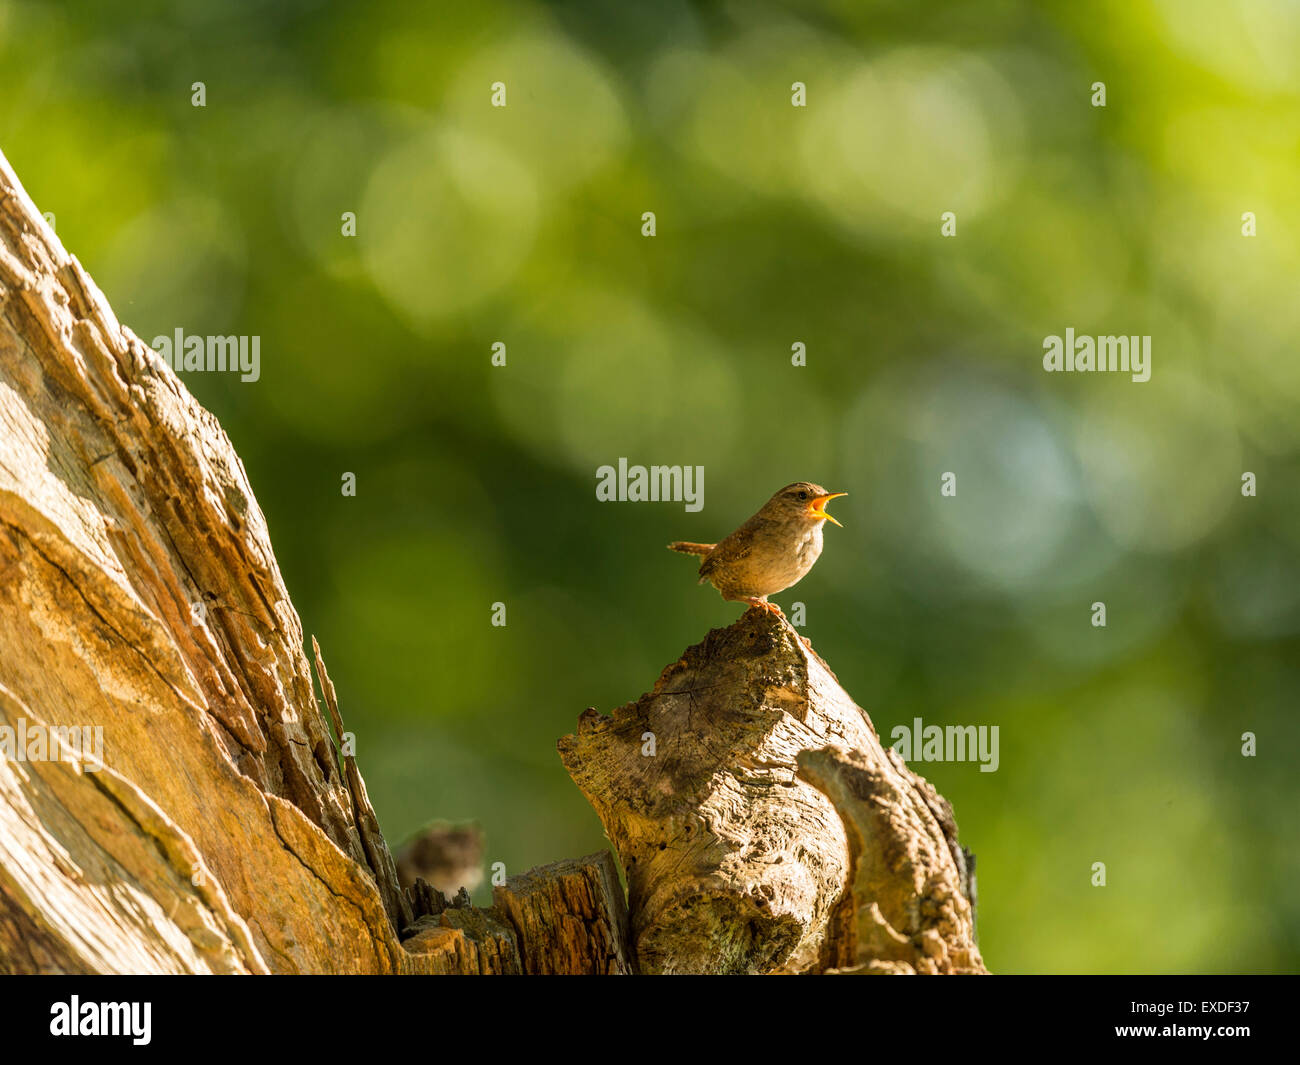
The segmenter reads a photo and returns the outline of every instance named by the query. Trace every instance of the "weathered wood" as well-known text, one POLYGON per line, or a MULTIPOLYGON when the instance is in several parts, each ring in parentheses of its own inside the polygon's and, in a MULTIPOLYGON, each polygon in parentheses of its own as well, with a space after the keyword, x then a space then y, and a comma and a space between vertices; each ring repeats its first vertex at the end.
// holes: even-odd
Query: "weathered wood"
MULTIPOLYGON (((950 953, 950 969, 982 967, 970 937, 969 907, 942 894, 941 885, 960 881, 953 858, 925 796, 944 802, 880 742, 868 717, 845 693, 827 666, 783 619, 752 609, 731 626, 713 631, 663 672, 652 691, 605 718, 591 709, 581 716, 577 733, 560 741, 561 757, 574 779, 596 808, 627 872, 634 944, 643 969, 652 972, 816 972, 837 964, 862 964, 878 942, 847 938, 831 917, 875 905, 900 922, 897 928, 930 944, 929 932, 937 931, 950 953), (801 771, 810 753, 833 747, 844 751, 838 774, 814 759, 801 771), (859 765, 878 783, 874 791, 850 792, 846 783, 859 765), (898 914, 927 913, 932 904, 951 909, 950 920, 905 921, 898 914), (883 821, 852 804, 884 803, 883 821), (890 865, 896 853, 910 857, 909 867, 890 865)), ((893 962, 915 957, 892 947, 879 957, 893 962)))
POLYGON ((523 972, 515 930, 492 911, 477 909, 470 904, 467 896, 461 895, 450 904, 443 902, 434 914, 425 914, 416 919, 404 944, 415 970, 436 975, 517 975, 523 972))
MULTIPOLYGON (((102 767, 57 736, 30 750, 0 752, 0 972, 400 973, 523 970, 509 923, 466 905, 446 920, 478 935, 462 953, 432 951, 420 931, 404 945, 398 937, 413 915, 352 757, 339 758, 313 692, 301 627, 274 559, 266 526, 238 457, 213 417, 199 406, 167 364, 117 321, 102 294, 53 233, 0 155, 0 738, 69 727, 102 729, 102 767)), ((599 915, 622 906, 616 878, 566 866, 550 886, 539 872, 500 898, 539 945, 529 964, 576 967, 590 949, 594 965, 609 968, 614 932, 602 933, 599 915)), ((316 647, 318 675, 337 736, 344 734, 335 694, 316 647)))
MULTIPOLYGON (((278 971, 393 971, 401 954, 371 867, 356 826, 353 795, 329 754, 330 741, 315 703, 299 625, 272 553, 265 523, 231 442, 159 357, 117 321, 99 290, 52 233, 4 160, 0 158, 0 679, 12 713, 52 726, 102 728, 106 771, 61 794, 65 817, 40 822, 44 843, 84 875, 104 858, 84 833, 104 780, 123 779, 187 842, 151 860, 150 878, 173 881, 174 902, 214 909, 215 903, 192 878, 215 884, 247 926, 252 946, 246 968, 278 971)), ((79 919, 66 892, 35 891, 6 897, 37 924, 59 928, 79 919)), ((25 790, 46 772, 9 759, 0 764, 9 802, 0 808, 0 837, 24 817, 25 790)), ((93 971, 147 965, 141 957, 75 945, 80 965, 93 971)), ((101 906, 124 929, 136 927, 136 899, 106 884, 101 906)), ((127 808, 110 812, 115 838, 146 832, 127 808)))
POLYGON ((965 856, 956 841, 956 829, 949 804, 925 781, 914 774, 892 748, 883 764, 858 751, 832 746, 800 753, 797 759, 799 776, 827 794, 849 830, 850 870, 846 891, 836 908, 818 966, 824 972, 843 974, 973 974, 986 972, 975 940, 965 856))
MULTIPOLYGON (((412 916, 410 903, 400 884, 394 860, 384 840, 354 755, 346 748, 341 749, 345 782, 352 804, 352 814, 367 866, 374 875, 387 913, 397 927, 410 923, 412 916)), ((312 642, 315 665, 323 696, 339 743, 343 743, 344 729, 334 686, 328 675, 318 642, 313 635, 312 642)))
MULTIPOLYGON (((73 749, 61 745, 51 760, 0 762, 0 973, 164 972, 169 973, 263 973, 268 970, 252 941, 249 930, 185 833, 139 789, 109 766, 98 768, 73 749)), ((0 726, 15 727, 21 719, 29 732, 49 725, 7 688, 0 687, 0 726)))
POLYGON ((426 956, 434 971, 441 973, 563 975, 625 975, 635 972, 630 950, 626 906, 615 863, 609 852, 600 852, 581 859, 559 862, 513 877, 494 889, 494 905, 486 910, 473 908, 463 890, 451 903, 421 881, 413 895, 416 907, 423 915, 415 920, 404 946, 413 954, 426 956))
POLYGON ((609 852, 600 852, 578 860, 556 863, 509 880, 506 886, 494 889, 494 908, 515 930, 524 972, 531 974, 574 974, 623 975, 635 972, 628 932, 628 913, 616 866, 609 852))

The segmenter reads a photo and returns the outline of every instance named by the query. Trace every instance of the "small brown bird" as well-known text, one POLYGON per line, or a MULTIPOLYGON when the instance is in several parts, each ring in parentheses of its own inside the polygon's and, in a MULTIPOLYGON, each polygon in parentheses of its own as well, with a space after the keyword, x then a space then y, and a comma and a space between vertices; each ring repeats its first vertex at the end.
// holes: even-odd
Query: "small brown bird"
POLYGON ((748 521, 716 545, 677 541, 668 545, 670 550, 705 557, 699 569, 700 583, 710 581, 727 601, 741 601, 783 617, 780 608, 766 598, 795 584, 813 567, 823 549, 823 525, 826 520, 841 524, 824 510, 828 501, 848 493, 831 493, 810 482, 795 482, 781 489, 748 521))

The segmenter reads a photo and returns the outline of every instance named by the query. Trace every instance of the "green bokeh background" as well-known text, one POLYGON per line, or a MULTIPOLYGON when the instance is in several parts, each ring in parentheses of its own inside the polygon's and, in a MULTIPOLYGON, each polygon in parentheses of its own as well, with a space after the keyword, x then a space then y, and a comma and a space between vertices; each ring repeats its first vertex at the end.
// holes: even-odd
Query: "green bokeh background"
POLYGON ((640 694, 684 647, 738 616, 664 542, 719 539, 787 481, 807 478, 847 492, 819 566, 780 603, 807 603, 807 633, 882 733, 911 722, 999 725, 1001 766, 917 765, 954 804, 963 841, 978 854, 981 948, 995 972, 1296 971, 1300 966, 1297 689, 1300 678, 1300 298, 1300 5, 1282 0, 727 4, 306 2, 49 4, 0 0, 0 143, 30 193, 136 334, 254 334, 263 338, 260 381, 183 374, 243 456, 305 631, 319 635, 376 809, 393 842, 431 818, 477 819, 509 872, 604 847, 601 825, 560 766, 554 744, 589 704, 605 711, 640 694), (1071 326, 1080 334, 1151 334, 1152 380, 1043 373, 1042 340, 1071 326), (705 466, 705 508, 595 501, 595 469, 618 460, 705 466), (492 82, 506 82, 508 107, 489 107, 492 82), (957 212, 957 237, 940 236, 941 212, 957 212), (490 367, 492 342, 507 343, 507 367, 490 367), (507 603, 508 626, 489 625, 492 602, 507 603), (790 106, 793 81, 807 83, 807 108, 790 106), (1107 628, 1089 624, 1093 601, 1107 603, 1107 628), (957 473, 957 498, 939 497, 945 471, 957 473), (1242 471, 1257 474, 1258 497, 1242 498, 1242 471), (342 212, 357 212, 357 237, 340 235, 342 212), (790 366, 793 342, 807 344, 808 367, 790 366), (340 495, 342 472, 357 474, 356 498, 340 495), (193 82, 206 83, 207 107, 190 106, 193 82), (657 213, 657 236, 641 236, 643 211, 657 213), (1245 731, 1258 735, 1258 756, 1240 754, 1245 731))

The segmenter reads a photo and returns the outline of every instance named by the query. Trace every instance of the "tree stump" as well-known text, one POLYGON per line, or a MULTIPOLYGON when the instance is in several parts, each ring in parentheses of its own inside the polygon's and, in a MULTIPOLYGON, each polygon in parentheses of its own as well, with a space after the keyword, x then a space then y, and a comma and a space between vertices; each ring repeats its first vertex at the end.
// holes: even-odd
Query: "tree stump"
POLYGON ((961 851, 948 805, 892 751, 883 747, 867 715, 846 694, 831 671, 785 620, 752 608, 730 627, 714 630, 664 671, 650 692, 606 717, 590 709, 580 717, 577 734, 560 740, 561 760, 602 819, 627 873, 633 940, 643 971, 666 973, 748 973, 846 971, 982 972, 961 851))

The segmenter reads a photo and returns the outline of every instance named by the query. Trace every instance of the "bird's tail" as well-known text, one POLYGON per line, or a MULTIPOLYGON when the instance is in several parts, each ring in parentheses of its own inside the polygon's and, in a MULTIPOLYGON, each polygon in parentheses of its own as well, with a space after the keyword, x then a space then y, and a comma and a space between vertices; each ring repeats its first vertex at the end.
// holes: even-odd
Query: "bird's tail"
POLYGON ((681 541, 676 541, 668 544, 669 549, 676 552, 693 555, 706 556, 713 551, 716 545, 681 541))

